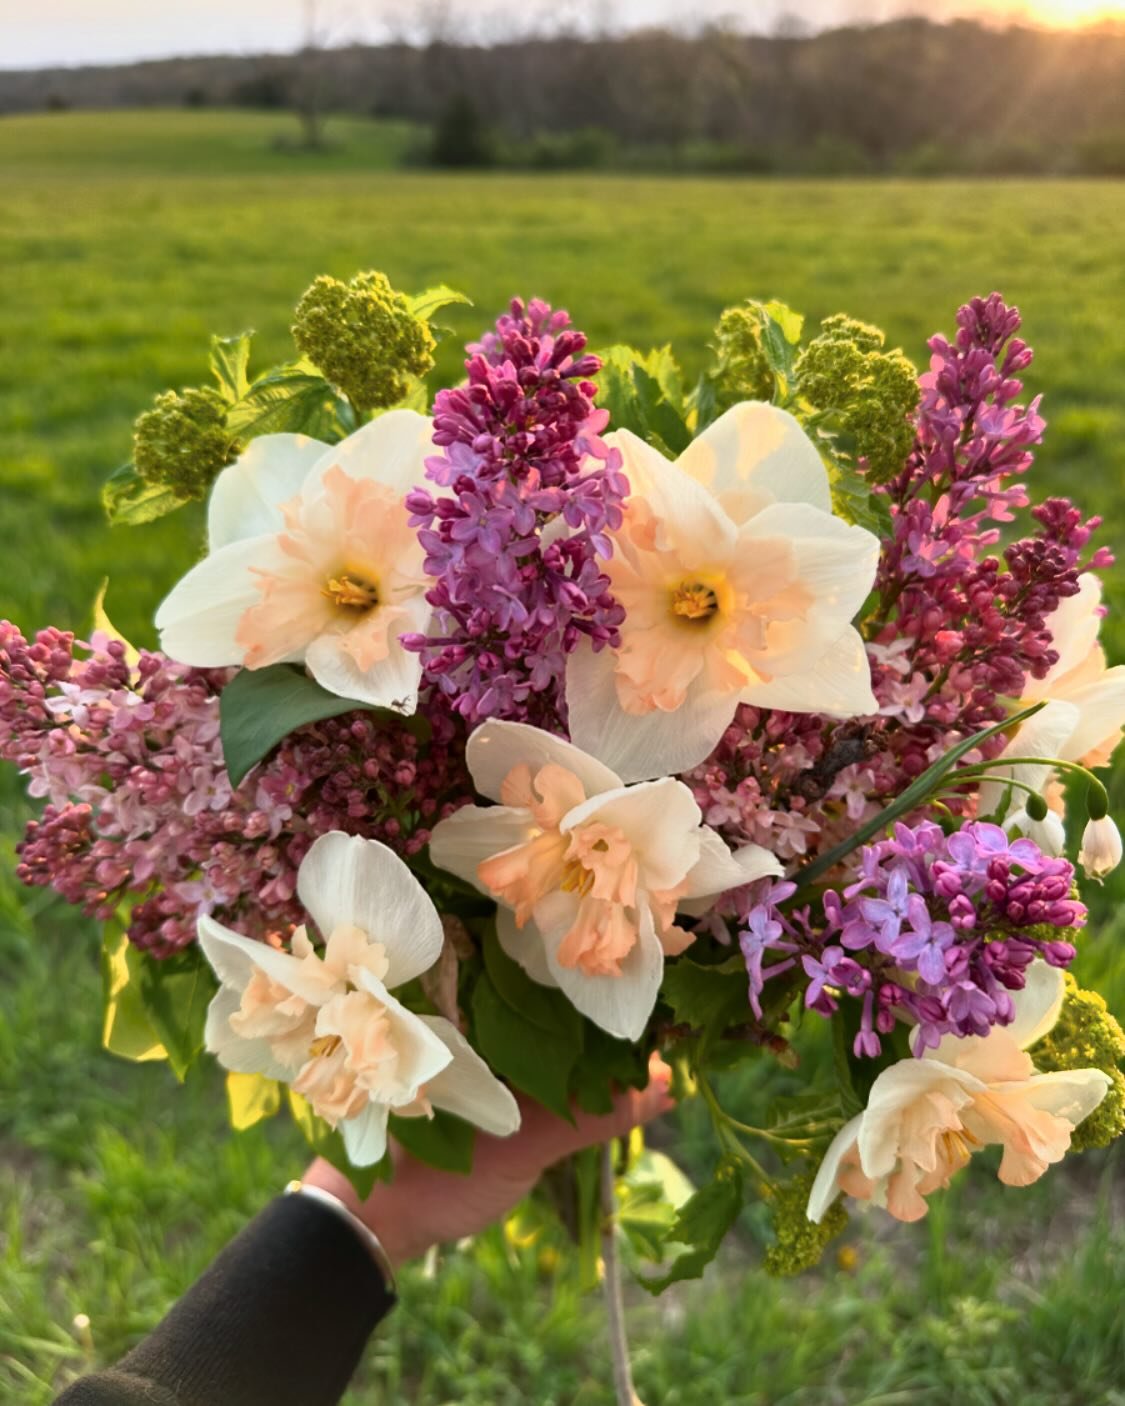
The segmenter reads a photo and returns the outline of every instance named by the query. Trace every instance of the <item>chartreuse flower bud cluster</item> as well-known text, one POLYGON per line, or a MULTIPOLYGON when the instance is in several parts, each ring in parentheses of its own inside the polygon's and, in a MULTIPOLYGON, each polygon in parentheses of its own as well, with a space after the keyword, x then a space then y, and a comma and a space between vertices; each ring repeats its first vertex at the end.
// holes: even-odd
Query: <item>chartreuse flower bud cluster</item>
POLYGON ((434 364, 434 339, 427 322, 414 315, 407 297, 393 289, 385 275, 377 271, 360 272, 347 283, 327 275, 317 277, 298 302, 292 332, 297 348, 344 394, 359 414, 391 406, 406 397, 413 379, 425 376, 434 364))
POLYGON ((709 375, 713 385, 717 411, 721 412, 742 401, 773 401, 775 380, 763 341, 763 334, 769 321, 766 305, 748 299, 745 303, 727 308, 722 313, 714 333, 715 367, 709 375))
POLYGON ((1080 988, 1068 972, 1065 977, 1066 993, 1059 1018, 1052 1030, 1030 1050, 1032 1061, 1044 1072, 1092 1068, 1101 1069, 1110 1077, 1111 1085, 1099 1105, 1074 1131, 1071 1148, 1078 1151, 1104 1147, 1125 1132, 1125 1078, 1120 1067, 1125 1058, 1125 1033, 1099 993, 1080 988))
POLYGON ((807 1207, 815 1173, 811 1170, 774 1185, 769 1192, 771 1225, 777 1241, 767 1249, 763 1265, 768 1273, 777 1277, 795 1276, 819 1264, 828 1243, 844 1231, 849 1219, 841 1198, 832 1205, 819 1223, 808 1220, 807 1207))
POLYGON ((204 387, 164 392, 156 397, 153 407, 139 416, 134 425, 133 462, 137 475, 148 484, 166 487, 182 500, 204 497, 221 470, 238 456, 240 444, 227 427, 227 405, 217 390, 204 387))
POLYGON ((868 480, 881 484, 900 471, 914 441, 912 417, 919 402, 918 371, 901 350, 883 351, 885 336, 879 329, 838 313, 821 322, 821 332, 800 352, 795 369, 801 397, 811 403, 815 409, 833 418, 854 444, 854 457, 865 461, 868 480))

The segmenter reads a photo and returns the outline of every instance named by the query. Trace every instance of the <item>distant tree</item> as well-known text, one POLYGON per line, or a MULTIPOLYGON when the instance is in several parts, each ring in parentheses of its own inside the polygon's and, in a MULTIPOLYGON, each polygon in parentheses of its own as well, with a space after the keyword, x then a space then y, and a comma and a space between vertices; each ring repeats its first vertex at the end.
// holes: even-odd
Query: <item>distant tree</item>
POLYGON ((495 161, 495 150, 492 136, 475 101, 467 93, 458 93, 449 101, 434 125, 430 154, 431 164, 441 167, 480 167, 493 165, 495 161))
POLYGON ((208 106, 210 101, 208 91, 203 86, 193 86, 185 90, 182 101, 184 106, 190 108, 203 108, 208 106))
POLYGON ((64 96, 56 92, 49 92, 46 98, 44 105, 47 111, 65 111, 71 109, 71 102, 64 96))

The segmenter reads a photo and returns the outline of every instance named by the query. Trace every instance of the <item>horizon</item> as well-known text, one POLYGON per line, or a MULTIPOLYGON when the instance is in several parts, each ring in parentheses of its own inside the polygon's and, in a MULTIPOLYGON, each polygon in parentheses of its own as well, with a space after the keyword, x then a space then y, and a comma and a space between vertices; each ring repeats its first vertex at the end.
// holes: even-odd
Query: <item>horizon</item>
POLYGON ((479 0, 470 7, 459 0, 289 0, 279 23, 278 0, 243 0, 233 12, 227 0, 199 0, 154 11, 149 0, 47 0, 42 13, 12 17, 17 0, 0 0, 0 69, 25 70, 116 65, 187 57, 294 52, 305 44, 311 32, 324 47, 437 40, 489 44, 514 38, 576 32, 590 37, 660 27, 689 33, 720 22, 747 33, 810 34, 850 24, 874 24, 902 18, 927 18, 940 23, 964 18, 992 25, 1024 24, 1041 29, 1070 31, 1125 24, 1125 0, 932 0, 923 7, 914 0, 773 0, 739 4, 726 0, 697 0, 691 25, 681 23, 682 6, 675 0, 536 0, 516 7, 508 0, 479 0))

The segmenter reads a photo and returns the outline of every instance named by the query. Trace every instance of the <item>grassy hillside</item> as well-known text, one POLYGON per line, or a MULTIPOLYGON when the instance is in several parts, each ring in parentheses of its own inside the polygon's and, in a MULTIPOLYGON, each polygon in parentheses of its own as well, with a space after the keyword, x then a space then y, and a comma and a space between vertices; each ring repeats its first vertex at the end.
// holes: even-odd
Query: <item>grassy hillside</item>
MULTIPOLYGON (((258 328, 261 363, 286 355, 288 310, 314 274, 378 266, 405 289, 445 280, 468 291, 478 306, 450 311, 460 339, 476 333, 515 291, 566 304, 594 341, 673 342, 689 369, 697 366, 721 306, 749 294, 779 296, 816 318, 841 309, 878 323, 919 362, 928 332, 950 328, 957 302, 997 287, 1023 307, 1050 429, 1037 471, 1040 489, 1070 493, 1111 520, 1111 541, 1125 515, 1125 269, 1119 257, 1125 186, 1089 183, 839 183, 435 175, 388 169, 407 132, 358 122, 329 127, 339 145, 323 158, 274 150, 290 119, 246 114, 151 112, 0 119, 0 266, 6 273, 0 309, 0 613, 29 630, 49 621, 83 630, 100 580, 110 576, 110 613, 132 638, 150 642, 152 608, 199 548, 190 514, 134 532, 108 530, 96 502, 99 480, 128 455, 131 419, 157 390, 201 380, 209 332, 258 328)), ((860 1223, 842 1267, 790 1286, 763 1279, 746 1253, 732 1251, 704 1285, 633 1309, 640 1392, 650 1406, 889 1406, 893 1402, 997 1406, 1120 1406, 1125 1352, 1121 1157, 1086 1157, 1027 1192, 997 1192, 981 1166, 937 1205, 928 1225, 902 1231, 875 1217, 860 1223)), ((96 935, 61 906, 0 880, 0 1398, 36 1406, 92 1361, 116 1355, 150 1325, 224 1239, 300 1165, 300 1147, 281 1125, 228 1137, 214 1070, 201 1069, 177 1092, 164 1068, 123 1066, 100 1052, 96 935), (90 1316, 90 1334, 71 1327, 76 1313, 90 1316)), ((492 1237, 473 1260, 455 1257, 436 1279, 410 1278, 405 1309, 375 1342, 352 1400, 487 1405, 609 1402, 597 1309, 533 1255, 515 1259, 492 1237)), ((1125 1001, 1124 925, 1107 918, 1083 955, 1086 973, 1125 1001)), ((0 781, 0 870, 7 872, 25 806, 8 776, 0 781)), ((672 1132, 673 1152, 698 1169, 709 1154, 699 1121, 690 1109, 672 1132)), ((456 373, 457 342, 443 347, 441 372, 456 373)), ((1125 657, 1125 629, 1111 623, 1116 657, 1125 657)))

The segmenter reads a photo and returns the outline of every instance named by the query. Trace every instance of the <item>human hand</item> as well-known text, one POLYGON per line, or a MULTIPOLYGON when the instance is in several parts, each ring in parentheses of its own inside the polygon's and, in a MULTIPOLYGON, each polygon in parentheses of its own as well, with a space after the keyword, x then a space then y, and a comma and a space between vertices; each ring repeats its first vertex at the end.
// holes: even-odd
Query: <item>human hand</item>
POLYGON ((433 1245, 478 1233, 511 1210, 528 1194, 546 1169, 584 1147, 627 1136, 634 1127, 650 1122, 675 1107, 670 1092, 671 1070, 654 1054, 649 1064, 650 1082, 643 1091, 630 1090, 615 1096, 613 1112, 599 1117, 576 1110, 573 1125, 537 1104, 520 1096, 521 1130, 507 1138, 477 1135, 472 1172, 466 1176, 439 1170, 416 1160, 393 1142, 394 1181, 378 1184, 367 1199, 360 1202, 346 1176, 323 1159, 317 1159, 302 1178, 305 1184, 322 1188, 338 1198, 375 1233, 394 1267, 420 1256, 433 1245))

